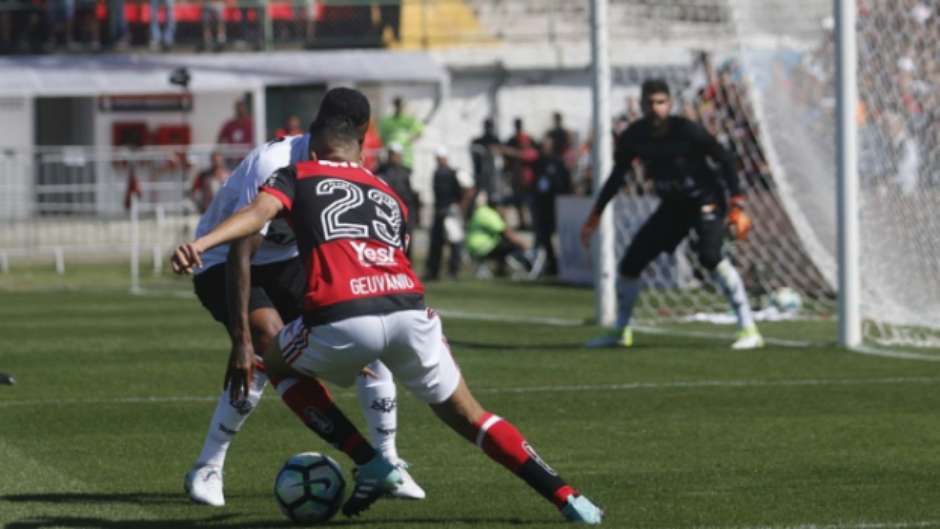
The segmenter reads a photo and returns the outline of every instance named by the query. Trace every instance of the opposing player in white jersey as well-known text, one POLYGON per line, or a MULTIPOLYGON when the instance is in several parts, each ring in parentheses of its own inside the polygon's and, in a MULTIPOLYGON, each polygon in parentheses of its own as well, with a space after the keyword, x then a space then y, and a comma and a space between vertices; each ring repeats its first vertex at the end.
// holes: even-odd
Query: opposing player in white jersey
MULTIPOLYGON (((261 353, 269 347, 284 324, 300 316, 306 276, 291 229, 284 220, 276 220, 265 227, 261 234, 215 248, 204 255, 203 266, 195 271, 194 286, 197 296, 213 317, 230 331, 232 347, 225 379, 226 388, 218 400, 201 453, 192 469, 186 475, 183 486, 194 501, 215 506, 224 506, 223 468, 227 451, 232 440, 258 403, 268 379, 254 353, 261 353)), ((260 187, 276 169, 309 159, 309 133, 270 142, 252 151, 238 166, 222 187, 199 222, 197 236, 204 235, 254 199, 260 187)), ((401 485, 391 492, 393 496, 408 499, 424 499, 425 493, 405 471, 406 464, 398 457, 395 440, 397 421, 396 389, 390 371, 380 362, 373 362, 357 381, 357 392, 374 446, 388 459, 398 464, 404 477, 401 485)), ((317 384, 314 391, 328 391, 321 385, 317 384)))

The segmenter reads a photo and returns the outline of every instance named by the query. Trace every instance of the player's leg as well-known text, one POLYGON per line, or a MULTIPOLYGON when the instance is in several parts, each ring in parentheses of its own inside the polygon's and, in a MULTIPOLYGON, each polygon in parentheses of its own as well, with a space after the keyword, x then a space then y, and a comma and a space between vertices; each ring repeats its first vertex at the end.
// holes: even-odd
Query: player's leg
POLYGON ((356 393, 369 430, 369 436, 374 447, 390 460, 397 460, 398 456, 396 444, 397 416, 397 391, 390 371, 381 362, 377 361, 368 365, 368 372, 361 373, 356 380, 356 393))
MULTIPOLYGON (((224 506, 223 479, 223 470, 227 453, 232 441, 259 403, 268 379, 263 367, 259 362, 247 396, 239 401, 231 401, 227 388, 223 389, 213 413, 202 449, 196 463, 187 475, 184 485, 192 500, 214 506, 224 506)), ((273 343, 276 333, 283 325, 276 311, 268 307, 250 312, 250 320, 253 337, 253 345, 256 351, 263 351, 273 343)))
POLYGON ((342 509, 347 516, 359 514, 383 495, 391 492, 402 484, 402 471, 373 448, 337 406, 330 395, 314 376, 324 373, 324 378, 342 386, 352 385, 364 365, 375 361, 381 354, 386 342, 382 324, 379 316, 363 316, 308 328, 300 318, 285 326, 274 345, 265 355, 265 363, 269 376, 285 403, 305 425, 325 440, 348 455, 357 465, 355 489, 342 509))
POLYGON ((295 354, 309 343, 309 329, 304 327, 302 321, 297 320, 287 326, 277 341, 266 353, 264 359, 270 380, 289 409, 311 430, 334 447, 342 451, 358 464, 365 464, 377 455, 376 451, 337 406, 331 394, 316 378, 298 373, 292 369, 284 359, 295 354))
POLYGON ((428 403, 439 418, 461 436, 480 447, 490 458, 507 468, 562 511, 572 520, 599 523, 602 513, 546 464, 512 423, 485 410, 470 393, 451 354, 443 335, 441 321, 431 309, 424 311, 402 311, 387 315, 384 320, 389 339, 389 346, 383 358, 399 380, 420 399, 428 403))
MULTIPOLYGON (((201 451, 193 467, 185 476, 184 488, 195 502, 218 506, 224 506, 223 481, 223 469, 227 451, 234 437, 257 405, 267 381, 264 369, 258 369, 255 374, 248 396, 240 401, 232 402, 227 391, 223 389, 216 404, 201 451)), ((257 352, 263 351, 272 343, 277 332, 283 325, 278 314, 272 307, 272 303, 260 288, 252 288, 249 301, 250 317, 254 346, 257 352)), ((227 327, 228 317, 225 289, 225 265, 218 265, 194 277, 194 285, 197 296, 216 321, 227 327)))
POLYGON ((436 415, 456 432, 483 450, 489 457, 515 474, 533 489, 558 508, 569 521, 593 524, 600 524, 604 512, 575 489, 541 458, 519 430, 509 421, 485 410, 475 399, 461 377, 457 388, 446 401, 430 405, 436 415))
POLYGON ((617 306, 617 319, 614 327, 611 331, 588 342, 588 347, 632 346, 633 340, 631 322, 636 303, 642 290, 641 275, 644 269, 661 253, 675 248, 688 232, 690 226, 677 217, 677 208, 672 202, 663 201, 652 215, 645 221, 631 241, 619 265, 619 272, 616 284, 617 306))
POLYGON ((714 206, 703 206, 696 220, 694 228, 699 238, 696 249, 700 263, 711 273, 713 279, 720 287, 735 313, 738 324, 738 336, 732 347, 736 349, 750 349, 762 347, 764 342, 756 325, 742 278, 729 259, 723 255, 722 248, 726 227, 724 221, 724 211, 714 206))
MULTIPOLYGON (((377 360, 369 365, 369 376, 359 376, 356 380, 357 394, 373 445, 388 459, 400 467, 403 483, 391 493, 395 498, 412 499, 424 499, 425 493, 406 470, 408 465, 398 456, 396 444, 397 416, 397 391, 391 372, 377 360)), ((252 279, 264 288, 265 293, 271 298, 283 321, 292 321, 301 316, 301 308, 306 285, 306 270, 301 260, 297 258, 268 265, 254 267, 252 279)))
POLYGON ((401 471, 402 483, 390 493, 395 498, 420 500, 426 497, 425 491, 416 483, 407 470, 409 464, 399 457, 396 444, 397 422, 397 391, 391 372, 381 361, 375 361, 368 365, 368 372, 357 377, 356 382, 357 395, 367 426, 372 445, 381 453, 384 458, 392 462, 401 471))

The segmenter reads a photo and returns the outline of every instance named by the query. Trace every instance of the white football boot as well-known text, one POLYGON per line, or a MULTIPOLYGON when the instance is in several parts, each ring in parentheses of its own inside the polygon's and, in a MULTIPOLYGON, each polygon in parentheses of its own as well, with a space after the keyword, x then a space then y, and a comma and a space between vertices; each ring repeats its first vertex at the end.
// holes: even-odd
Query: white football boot
POLYGON ((604 516, 604 511, 594 504, 585 496, 572 494, 568 498, 566 503, 561 510, 564 517, 569 521, 573 523, 592 525, 597 525, 601 524, 604 516))
POLYGON ((426 498, 426 493, 416 482, 407 470, 410 464, 399 458, 394 464, 398 470, 402 481, 393 489, 388 494, 393 498, 409 500, 422 500, 426 498))
POLYGON ((223 480, 221 468, 211 465, 196 465, 186 475, 184 479, 184 488, 193 502, 209 505, 215 507, 223 507, 225 503, 223 491, 223 480))

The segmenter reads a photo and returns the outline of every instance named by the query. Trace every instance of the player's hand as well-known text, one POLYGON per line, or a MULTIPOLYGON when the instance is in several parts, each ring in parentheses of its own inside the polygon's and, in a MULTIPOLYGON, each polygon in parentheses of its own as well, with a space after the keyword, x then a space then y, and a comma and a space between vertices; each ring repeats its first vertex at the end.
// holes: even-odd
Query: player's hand
POLYGON ((378 375, 372 370, 368 367, 367 366, 362 368, 360 372, 360 376, 367 378, 376 379, 378 379, 378 375))
POLYGON ((592 211, 581 227, 580 238, 582 244, 584 248, 589 248, 591 239, 599 224, 600 220, 600 215, 593 211, 592 211))
POLYGON ((746 213, 744 209, 744 197, 740 196, 733 196, 730 201, 730 208, 727 220, 729 230, 734 237, 738 240, 745 240, 752 228, 753 223, 750 217, 746 213))
POLYGON ((193 267, 202 267, 202 262, 201 255, 202 251, 197 244, 194 242, 180 245, 176 250, 171 260, 171 267, 174 272, 178 274, 190 273, 193 267))
POLYGON ((228 391, 231 403, 238 402, 248 397, 250 388, 253 382, 254 362, 254 351, 253 346, 250 342, 246 343, 239 341, 235 341, 232 346, 228 363, 225 375, 224 388, 228 391))

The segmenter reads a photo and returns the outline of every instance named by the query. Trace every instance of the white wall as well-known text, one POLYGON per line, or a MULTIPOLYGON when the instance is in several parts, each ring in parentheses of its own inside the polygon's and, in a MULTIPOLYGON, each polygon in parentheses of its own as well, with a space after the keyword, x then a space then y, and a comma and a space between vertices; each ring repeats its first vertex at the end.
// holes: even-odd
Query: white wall
POLYGON ((3 125, 0 129, 0 147, 28 147, 33 145, 34 139, 33 108, 33 99, 28 97, 0 97, 0 121, 3 125))
POLYGON ((27 97, 1 97, 0 102, 0 162, 0 219, 13 219, 25 217, 29 212, 31 206, 30 195, 32 180, 31 157, 23 151, 33 145, 34 139, 33 100, 27 97))
MULTIPOLYGON (((194 93, 192 111, 187 113, 172 111, 149 112, 145 111, 125 112, 102 111, 96 107, 94 123, 95 146, 100 149, 112 146, 112 125, 117 122, 137 121, 145 123, 151 132, 160 125, 178 125, 187 122, 191 129, 191 143, 198 145, 214 145, 221 125, 234 115, 234 105, 236 100, 243 96, 245 92, 194 93)), ((111 164, 103 161, 98 164, 98 211, 104 214, 117 215, 123 211, 122 201, 114 193, 123 194, 123 187, 117 188, 114 184, 115 180, 122 187, 125 177, 123 173, 110 173, 115 170, 111 164), (106 179, 100 175, 110 175, 106 179)), ((194 168, 205 167, 208 163, 207 153, 197 158, 192 156, 190 160, 194 168)))
POLYGON ((97 111, 95 122, 95 144, 99 147, 111 146, 112 125, 116 122, 139 121, 145 122, 150 130, 160 125, 176 125, 186 122, 190 125, 192 132, 192 144, 214 144, 222 124, 234 115, 234 103, 245 94, 240 92, 197 93, 193 97, 193 110, 185 115, 179 112, 109 112, 97 111))

